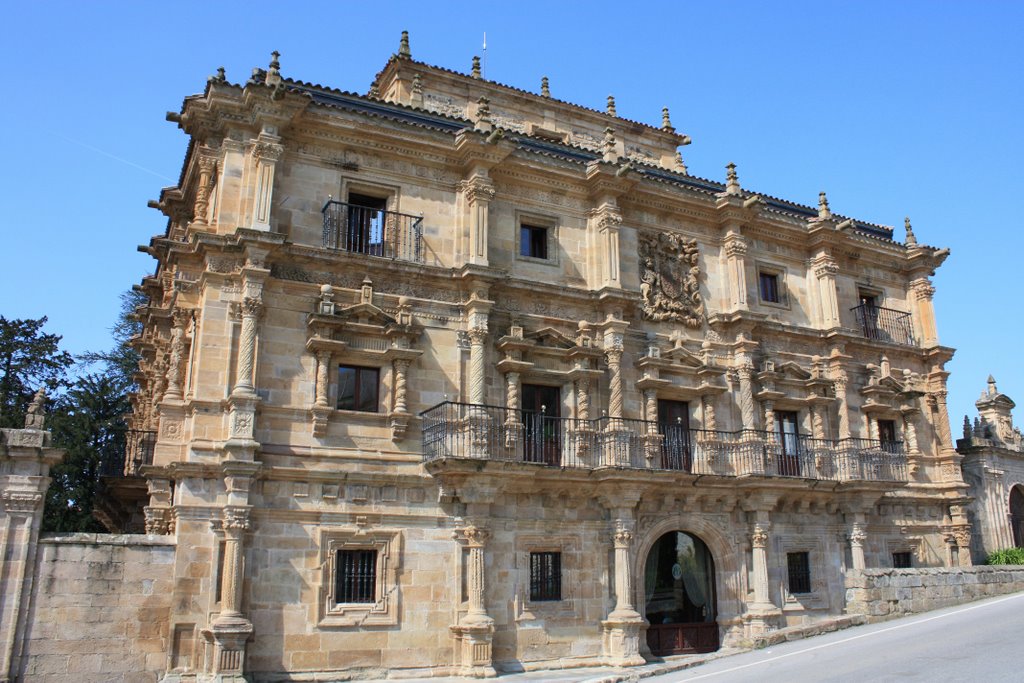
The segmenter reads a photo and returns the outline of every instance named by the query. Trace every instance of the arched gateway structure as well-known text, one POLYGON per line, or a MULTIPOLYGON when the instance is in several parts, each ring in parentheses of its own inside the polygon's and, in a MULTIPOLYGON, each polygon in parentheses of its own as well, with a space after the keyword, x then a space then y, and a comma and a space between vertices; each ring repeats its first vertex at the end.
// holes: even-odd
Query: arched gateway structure
POLYGON ((715 570, 712 555, 706 544, 698 537, 682 531, 673 531, 664 534, 657 540, 648 553, 644 573, 644 615, 648 622, 647 641, 651 653, 657 656, 714 651, 720 646, 716 610, 715 570))

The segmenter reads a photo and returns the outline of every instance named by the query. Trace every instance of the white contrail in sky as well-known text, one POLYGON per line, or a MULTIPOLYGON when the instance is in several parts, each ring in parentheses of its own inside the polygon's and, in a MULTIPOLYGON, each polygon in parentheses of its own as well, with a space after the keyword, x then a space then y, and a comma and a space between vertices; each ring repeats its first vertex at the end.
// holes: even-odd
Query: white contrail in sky
POLYGON ((58 136, 67 141, 78 145, 95 152, 120 162, 157 177, 172 183, 177 182, 172 178, 170 178, 160 173, 144 167, 128 160, 109 153, 86 143, 63 136, 58 134, 58 136))

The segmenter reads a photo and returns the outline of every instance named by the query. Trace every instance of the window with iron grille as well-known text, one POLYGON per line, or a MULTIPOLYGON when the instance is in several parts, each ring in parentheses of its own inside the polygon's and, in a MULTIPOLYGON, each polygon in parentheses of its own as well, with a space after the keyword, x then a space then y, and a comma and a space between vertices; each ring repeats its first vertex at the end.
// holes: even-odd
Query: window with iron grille
POLYGON ((344 549, 337 551, 337 560, 335 594, 335 602, 339 604, 375 603, 376 594, 377 550, 369 549, 344 549))
POLYGON ((788 589, 790 594, 802 594, 811 592, 811 583, 809 557, 809 552, 795 552, 791 553, 787 553, 788 575, 788 589))
POLYGON ((530 600, 535 602, 544 601, 561 601, 561 552, 530 552, 530 600))
POLYGON ((892 552, 893 568, 912 568, 912 557, 911 552, 908 551, 892 552))

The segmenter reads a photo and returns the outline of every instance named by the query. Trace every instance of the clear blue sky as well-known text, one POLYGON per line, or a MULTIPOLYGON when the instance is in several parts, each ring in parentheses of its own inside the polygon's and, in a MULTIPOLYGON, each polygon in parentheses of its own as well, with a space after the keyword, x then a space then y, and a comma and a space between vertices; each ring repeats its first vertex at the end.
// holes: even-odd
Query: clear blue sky
POLYGON ((19 2, 7 6, 2 29, 5 103, 0 112, 6 150, 0 182, 0 314, 9 317, 50 316, 49 330, 63 335, 66 348, 75 353, 109 346, 109 329, 117 315, 119 294, 152 270, 154 262, 134 249, 165 228, 165 220, 145 203, 177 179, 187 138, 163 118, 222 64, 232 81, 242 81, 277 48, 284 75, 362 93, 396 47, 401 29, 409 29, 414 58, 466 72, 487 31, 487 78, 538 91, 541 76, 549 75, 553 96, 598 108, 614 93, 619 115, 658 125, 662 106, 670 106, 675 127, 694 139, 684 153, 692 174, 722 180, 726 163, 734 161, 744 188, 810 204, 826 189, 834 211, 898 227, 909 214, 920 242, 950 247, 953 253, 934 281, 941 342, 959 349, 950 369, 950 404, 954 433, 992 371, 1002 391, 1024 403, 1024 364, 1016 353, 1024 338, 1021 307, 1024 221, 1015 201, 1024 195, 1024 3, 1018 2, 816 2, 423 3, 19 2))

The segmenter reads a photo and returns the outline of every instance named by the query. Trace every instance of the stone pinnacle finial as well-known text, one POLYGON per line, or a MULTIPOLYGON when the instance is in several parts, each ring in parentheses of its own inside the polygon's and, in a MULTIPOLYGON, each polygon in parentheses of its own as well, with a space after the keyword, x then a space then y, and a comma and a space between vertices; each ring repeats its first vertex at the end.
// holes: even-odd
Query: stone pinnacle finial
POLYGON ((823 220, 832 218, 826 193, 823 191, 819 193, 818 218, 823 220))
POLYGON ((216 75, 210 77, 208 80, 212 82, 222 83, 226 82, 226 73, 225 68, 222 66, 217 68, 216 75))
POLYGON ((688 169, 684 162, 680 151, 678 149, 675 154, 675 170, 684 174, 688 174, 688 169))
POLYGON ((547 76, 543 76, 541 80, 541 96, 546 97, 550 97, 549 80, 547 76))
POLYGON ((265 80, 266 85, 276 86, 281 83, 279 52, 275 50, 271 54, 271 59, 265 80))
POLYGON ((608 95, 607 99, 606 114, 613 116, 617 116, 615 99, 613 95, 608 95))
POLYGON ((402 31, 398 56, 402 58, 411 59, 411 53, 409 41, 409 31, 402 31))
POLYGON ((664 107, 662 110, 662 125, 661 130, 668 132, 674 132, 675 130, 671 123, 669 111, 668 107, 664 107))
POLYGON ((965 414, 963 425, 963 439, 970 439, 972 435, 971 423, 969 417, 965 414))
POLYGON ((910 218, 905 216, 905 225, 906 237, 905 242, 907 246, 917 246, 917 240, 912 228, 910 218))
POLYGON ((995 396, 998 392, 996 385, 996 381, 993 376, 994 375, 989 374, 987 382, 988 386, 988 396, 995 396))
POLYGON ((490 132, 493 128, 489 106, 489 99, 485 96, 481 96, 478 100, 477 116, 475 129, 479 131, 486 132, 490 132))
POLYGON ((607 162, 615 162, 618 158, 616 150, 617 143, 614 131, 611 127, 606 127, 604 131, 604 139, 602 144, 603 150, 603 160, 607 162))
POLYGON ((471 76, 476 79, 481 79, 481 61, 479 56, 473 56, 472 61, 472 65, 471 76))
POLYGON ((739 194, 741 189, 736 170, 736 165, 731 162, 726 166, 727 170, 727 179, 726 194, 739 194))

